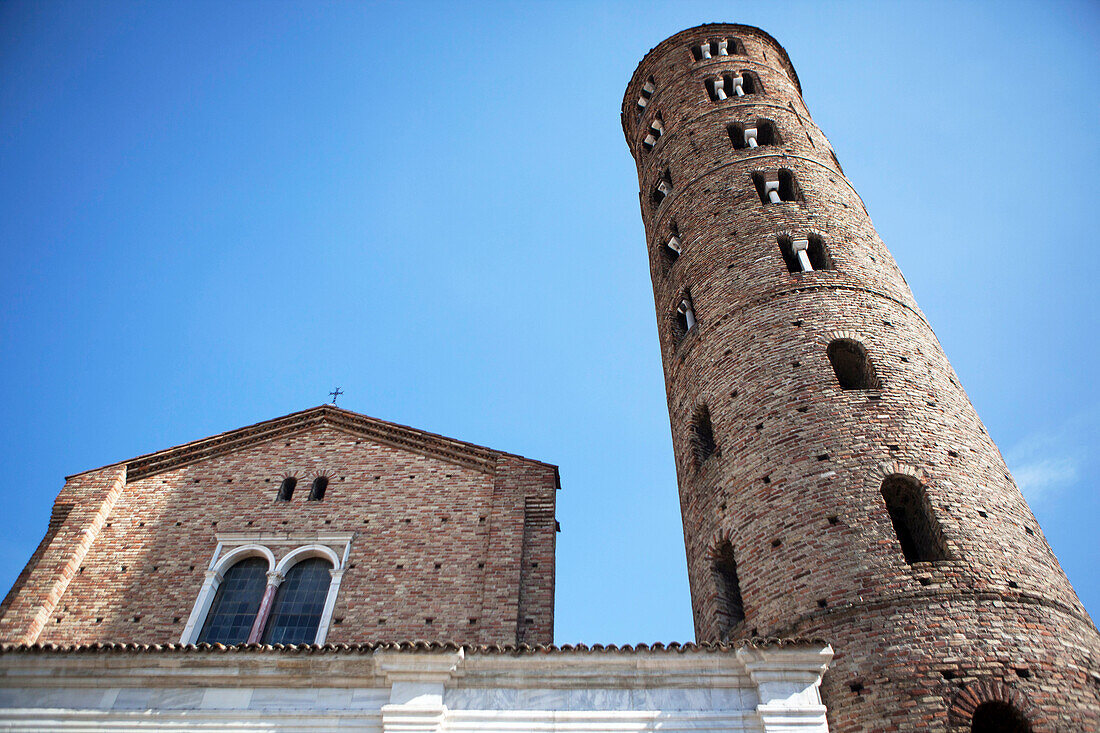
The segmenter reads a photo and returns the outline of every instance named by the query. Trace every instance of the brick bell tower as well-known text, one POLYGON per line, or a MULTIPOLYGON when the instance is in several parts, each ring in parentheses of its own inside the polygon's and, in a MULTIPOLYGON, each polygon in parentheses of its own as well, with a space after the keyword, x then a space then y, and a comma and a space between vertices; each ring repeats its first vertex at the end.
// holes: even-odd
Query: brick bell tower
POLYGON ((627 88, 621 121, 638 170, 677 467, 696 634, 700 640, 777 635, 823 636, 837 654, 821 688, 832 730, 1100 730, 1100 639, 890 254, 802 99, 799 81, 784 49, 769 34, 750 26, 715 24, 692 28, 666 39, 644 57, 627 88))

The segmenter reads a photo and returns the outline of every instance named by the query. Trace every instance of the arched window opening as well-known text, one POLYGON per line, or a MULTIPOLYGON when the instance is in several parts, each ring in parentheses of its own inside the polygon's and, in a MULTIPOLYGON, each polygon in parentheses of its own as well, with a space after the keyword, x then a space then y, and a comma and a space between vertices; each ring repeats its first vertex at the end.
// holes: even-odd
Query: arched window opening
POLYGON ((647 106, 655 91, 655 83, 653 77, 649 77, 642 87, 637 103, 639 117, 643 114, 647 106))
POLYGON ((831 342, 827 348, 827 354, 835 373, 838 382, 843 390, 881 389, 881 383, 877 376, 873 365, 863 345, 851 339, 838 339, 831 342))
POLYGON ((328 486, 329 481, 327 477, 321 476, 317 476, 312 483, 311 489, 308 500, 313 501, 318 501, 323 500, 328 486))
POLYGON ((263 558, 251 557, 235 564, 225 572, 196 643, 219 643, 228 645, 246 642, 260 606, 266 586, 267 560, 263 558))
POLYGON ((999 701, 991 701, 979 705, 975 710, 971 725, 971 733, 1031 733, 1031 727, 1026 718, 1010 704, 999 701))
POLYGON ((296 478, 292 477, 287 477, 281 482, 277 497, 277 501, 290 501, 297 484, 296 478))
POLYGON ((794 273, 833 269, 833 264, 821 239, 815 235, 810 235, 803 237, 797 237, 779 236, 778 241, 780 249, 789 272, 794 273))
POLYGON ((658 181, 653 190, 651 196, 651 200, 654 207, 658 207, 667 196, 673 189, 673 185, 671 180, 670 173, 666 170, 658 181))
POLYGON ((757 147, 779 145, 781 142, 773 121, 762 119, 758 119, 748 124, 733 123, 726 128, 735 149, 748 149, 757 147))
POLYGON ((667 273, 671 267, 679 258, 682 253, 682 246, 677 223, 672 221, 669 228, 670 232, 668 236, 660 246, 660 254, 663 272, 667 273))
POLYGON ((650 124, 642 144, 645 151, 650 152, 663 133, 663 119, 658 112, 653 120, 650 124))
POLYGON ((680 341, 695 327, 696 321, 695 313, 690 291, 685 291, 683 296, 680 301, 673 316, 673 335, 676 342, 680 341))
POLYGON ((326 560, 319 558, 311 558, 295 564, 287 573, 276 594, 269 619, 264 630, 263 644, 312 644, 316 638, 331 580, 331 564, 326 560))
POLYGON ((718 102, 733 97, 741 97, 761 92, 761 86, 758 79, 753 72, 745 71, 738 72, 728 72, 716 77, 706 79, 704 83, 709 97, 713 101, 718 102))
POLYGON ((743 96, 762 93, 762 87, 755 73, 746 70, 742 70, 736 74, 733 78, 735 82, 739 79, 741 80, 740 84, 735 84, 734 93, 738 96, 743 96), (742 88, 738 92, 737 86, 742 88))
POLYGON ((700 466, 708 459, 718 451, 708 407, 701 404, 696 410, 692 420, 690 438, 693 457, 696 467, 700 466))
POLYGON ((700 61, 720 56, 737 55, 745 55, 743 44, 737 38, 729 37, 730 38, 710 39, 692 47, 691 51, 694 61, 700 61))
POLYGON ((779 198, 783 201, 795 201, 801 198, 793 173, 787 169, 780 169, 778 172, 778 188, 779 198))
POLYGON ((945 543, 923 486, 915 479, 909 476, 896 474, 888 477, 881 486, 881 492, 906 562, 910 564, 917 562, 934 562, 948 558, 945 543))
POLYGON ((793 202, 801 199, 800 191, 793 173, 787 169, 781 169, 774 173, 768 173, 758 172, 753 174, 753 181, 762 204, 774 204, 784 202, 793 202))
POLYGON ((720 638, 727 639, 734 628, 744 621, 745 616, 733 547, 727 540, 713 554, 712 571, 716 587, 717 617, 720 638))
POLYGON ((736 77, 732 74, 727 73, 723 75, 705 80, 704 84, 709 97, 712 101, 717 102, 722 101, 734 96, 744 96, 743 77, 736 77), (741 90, 739 95, 736 90, 741 90))

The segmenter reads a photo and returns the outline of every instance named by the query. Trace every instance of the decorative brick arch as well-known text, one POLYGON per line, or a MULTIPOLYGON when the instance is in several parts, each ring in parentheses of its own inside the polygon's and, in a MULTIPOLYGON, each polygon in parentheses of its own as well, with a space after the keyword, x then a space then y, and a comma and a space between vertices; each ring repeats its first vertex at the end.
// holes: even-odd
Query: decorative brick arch
POLYGON ((1048 733, 1049 729, 1039 723, 1039 712, 1021 690, 1010 687, 1000 680, 993 678, 986 678, 977 680, 965 686, 954 697, 949 709, 949 722, 953 729, 961 731, 969 731, 972 719, 978 707, 985 703, 998 702, 1011 706, 1025 718, 1033 733, 1048 733))
POLYGON ((897 461, 885 461, 877 465, 870 478, 877 488, 888 477, 894 475, 903 475, 912 477, 926 487, 931 483, 932 478, 924 468, 897 461))
POLYGON ((723 544, 727 542, 732 546, 735 546, 732 531, 726 528, 720 528, 712 533, 711 538, 707 545, 706 556, 708 562, 713 561, 716 557, 717 550, 723 544))
POLYGON ((835 330, 825 333, 825 344, 827 345, 837 340, 847 340, 854 341, 866 348, 871 341, 868 336, 853 330, 835 330))

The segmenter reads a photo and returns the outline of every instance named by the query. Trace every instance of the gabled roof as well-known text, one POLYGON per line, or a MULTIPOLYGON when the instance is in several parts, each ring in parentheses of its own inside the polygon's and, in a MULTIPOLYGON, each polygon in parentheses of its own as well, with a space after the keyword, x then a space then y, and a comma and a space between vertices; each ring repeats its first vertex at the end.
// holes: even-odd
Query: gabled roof
POLYGON ((405 426, 376 419, 328 404, 312 408, 145 455, 123 462, 127 470, 127 480, 132 481, 253 446, 273 439, 285 437, 317 427, 326 426, 345 432, 357 437, 423 454, 486 473, 493 473, 497 456, 508 456, 532 463, 554 467, 549 464, 405 426))

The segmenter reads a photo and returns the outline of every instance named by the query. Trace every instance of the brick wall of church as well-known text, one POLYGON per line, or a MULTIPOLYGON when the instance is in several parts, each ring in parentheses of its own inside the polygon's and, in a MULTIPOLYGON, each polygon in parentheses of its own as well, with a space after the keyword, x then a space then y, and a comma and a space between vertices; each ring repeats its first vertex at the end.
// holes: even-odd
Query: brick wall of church
POLYGON ((623 128, 637 165, 676 458, 696 632, 704 640, 753 635, 820 634, 837 652, 822 686, 832 731, 970 728, 965 706, 1011 699, 1039 731, 1100 728, 1100 639, 894 261, 824 136, 809 115, 787 54, 769 35, 753 27, 717 24, 677 33, 649 52, 636 71, 623 101, 623 128), (881 489, 888 480, 919 486, 944 556, 907 562, 881 489), (876 372, 876 386, 842 390, 827 352, 839 339, 862 343, 876 372), (816 238, 828 254, 809 271, 792 257, 791 242, 816 238), (765 194, 767 181, 779 182, 778 203, 765 194), (758 129, 757 147, 746 143, 746 129, 758 129), (782 190, 781 170, 789 171, 794 183, 782 190))
POLYGON ((0 609, 0 641, 55 643, 127 642, 152 643, 177 642, 203 584, 220 533, 255 534, 278 557, 322 534, 354 533, 327 640, 332 643, 423 638, 478 643, 552 642, 553 616, 556 467, 483 449, 475 466, 451 462, 436 455, 372 441, 323 424, 207 459, 127 481, 127 465, 112 466, 69 478, 57 501, 49 532, 0 609), (311 480, 321 474, 331 481, 322 501, 308 501, 311 480), (299 478, 291 501, 277 501, 279 486, 286 475, 299 478), (550 509, 533 520, 526 515, 532 501, 550 509))

